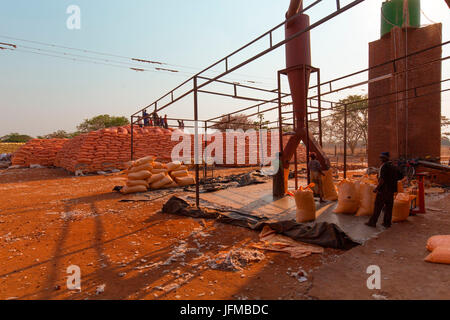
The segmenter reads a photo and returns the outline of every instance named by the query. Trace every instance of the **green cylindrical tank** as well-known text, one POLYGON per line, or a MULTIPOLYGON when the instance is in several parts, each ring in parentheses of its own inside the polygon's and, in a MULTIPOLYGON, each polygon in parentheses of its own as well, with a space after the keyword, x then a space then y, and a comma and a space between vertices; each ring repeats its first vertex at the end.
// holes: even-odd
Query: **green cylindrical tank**
POLYGON ((394 26, 404 27, 403 26, 419 28, 420 26, 420 0, 389 0, 382 3, 381 14, 381 37, 389 33, 394 26), (409 23, 407 25, 408 19, 404 19, 404 13, 403 6, 406 1, 408 8, 407 12, 409 16, 409 23))

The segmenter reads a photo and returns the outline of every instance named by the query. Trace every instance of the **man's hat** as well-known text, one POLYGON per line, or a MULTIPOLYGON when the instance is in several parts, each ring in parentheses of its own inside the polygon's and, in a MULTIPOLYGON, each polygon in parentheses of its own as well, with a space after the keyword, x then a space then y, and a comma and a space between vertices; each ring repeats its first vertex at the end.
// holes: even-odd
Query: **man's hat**
POLYGON ((380 154, 380 158, 384 158, 389 159, 390 157, 390 156, 389 152, 383 152, 380 154))

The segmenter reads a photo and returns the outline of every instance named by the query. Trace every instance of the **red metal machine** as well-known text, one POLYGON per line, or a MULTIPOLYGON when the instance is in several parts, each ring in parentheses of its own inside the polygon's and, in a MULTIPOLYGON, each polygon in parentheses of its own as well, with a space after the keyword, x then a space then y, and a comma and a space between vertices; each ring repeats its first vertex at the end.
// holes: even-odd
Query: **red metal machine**
POLYGON ((425 195, 424 180, 426 176, 427 178, 428 173, 424 172, 420 173, 417 173, 416 175, 418 182, 418 191, 416 203, 420 204, 418 205, 420 206, 416 209, 412 210, 412 213, 415 214, 422 213, 420 214, 426 213, 425 200, 425 195))
MULTIPOLYGON (((307 99, 310 75, 312 70, 311 63, 310 31, 306 31, 299 36, 286 43, 286 71, 288 78, 292 97, 295 116, 295 134, 290 136, 287 144, 282 153, 282 163, 284 169, 288 169, 290 161, 294 155, 298 146, 301 141, 308 145, 310 151, 315 152, 319 161, 325 170, 329 169, 329 161, 319 144, 308 134, 305 123, 307 115, 307 99)), ((287 39, 295 34, 304 30, 310 26, 309 16, 305 14, 297 14, 294 18, 289 18, 295 12, 302 11, 302 1, 292 0, 287 16, 288 20, 285 27, 285 35, 287 39), (293 13, 292 8, 297 8, 293 13)))
MULTIPOLYGON (((307 117, 307 102, 310 73, 314 69, 311 65, 311 46, 310 33, 309 29, 286 43, 286 69, 280 72, 287 74, 291 91, 294 113, 294 134, 290 136, 286 145, 283 149, 282 123, 281 110, 280 111, 280 138, 281 162, 279 170, 273 181, 273 195, 276 197, 281 197, 285 194, 286 190, 288 175, 284 173, 289 171, 289 164, 292 158, 296 153, 298 146, 302 140, 307 147, 308 151, 315 152, 324 170, 328 170, 330 166, 329 161, 319 144, 308 134, 307 117)), ((285 35, 287 39, 305 30, 310 26, 309 21, 309 16, 302 13, 303 9, 302 0, 292 0, 286 15, 285 35)))

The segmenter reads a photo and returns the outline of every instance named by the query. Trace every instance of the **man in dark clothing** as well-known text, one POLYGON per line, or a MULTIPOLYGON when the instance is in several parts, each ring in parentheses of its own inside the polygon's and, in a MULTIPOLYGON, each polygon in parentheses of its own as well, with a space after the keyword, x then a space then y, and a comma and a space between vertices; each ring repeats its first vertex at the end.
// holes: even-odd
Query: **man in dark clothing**
POLYGON ((146 110, 143 111, 144 126, 149 126, 149 116, 146 110))
POLYGON ((394 203, 394 195, 397 191, 397 181, 399 176, 397 173, 397 169, 389 159, 389 152, 383 152, 380 156, 382 163, 378 178, 378 185, 374 191, 377 195, 376 196, 374 211, 372 216, 366 224, 371 227, 375 227, 382 210, 384 209, 383 226, 388 229, 391 225, 393 205, 394 203))
POLYGON ((314 185, 313 190, 315 195, 318 195, 319 197, 320 202, 324 202, 323 199, 323 195, 322 176, 324 176, 325 175, 322 170, 320 162, 317 159, 317 155, 313 152, 309 154, 311 159, 309 162, 308 166, 310 171, 310 175, 311 181, 314 185))
POLYGON ((153 122, 154 126, 159 126, 159 118, 156 112, 154 112, 153 115, 153 122))

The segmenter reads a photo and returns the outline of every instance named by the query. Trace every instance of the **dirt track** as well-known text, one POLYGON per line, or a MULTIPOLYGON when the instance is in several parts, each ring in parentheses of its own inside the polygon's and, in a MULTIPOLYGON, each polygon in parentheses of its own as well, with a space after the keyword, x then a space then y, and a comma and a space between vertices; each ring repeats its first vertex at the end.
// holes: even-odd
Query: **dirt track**
MULTIPOLYGON (((284 253, 265 252, 265 259, 246 268, 241 272, 230 272, 213 270, 203 261, 222 251, 240 247, 248 248, 249 244, 258 240, 258 233, 249 230, 217 223, 157 213, 168 197, 149 202, 126 203, 118 201, 124 196, 110 191, 117 184, 116 177, 95 176, 73 177, 60 169, 16 169, 0 172, 0 299, 213 299, 304 299, 310 285, 309 281, 301 283, 289 274, 302 268, 307 272, 327 262, 335 260, 340 251, 327 249, 325 253, 301 259, 293 259, 284 253), (180 246, 184 240, 189 248, 199 248, 200 253, 189 253, 182 259, 166 265, 152 266, 153 263, 164 262, 171 256, 170 252, 180 246), (69 265, 78 265, 81 269, 81 292, 66 289, 67 269, 69 265), (173 284, 181 287, 167 293, 158 288, 173 284), (105 284, 104 293, 96 294, 97 287, 105 284)), ((238 171, 226 169, 227 173, 238 173, 238 171)))
MULTIPOLYGON (((149 202, 119 202, 123 196, 110 190, 120 182, 113 176, 72 177, 62 169, 14 169, 0 172, 0 299, 246 299, 374 299, 365 284, 368 275, 357 267, 376 262, 385 270, 382 290, 375 293, 390 299, 426 298, 450 298, 448 289, 447 266, 428 264, 422 261, 426 254, 424 247, 427 237, 434 234, 448 232, 448 208, 450 197, 429 204, 442 211, 412 218, 408 222, 395 225, 392 229, 371 240, 365 245, 346 252, 326 248, 325 254, 317 254, 301 259, 293 259, 284 253, 264 252, 265 258, 237 272, 212 270, 206 261, 221 252, 236 248, 250 248, 251 243, 258 242, 258 233, 250 230, 208 221, 158 213, 168 196, 149 202), (72 264, 81 267, 81 292, 68 290, 66 286, 66 268, 72 264), (184 246, 192 250, 176 261, 169 261, 177 249, 184 246), (292 274, 300 268, 309 273, 308 281, 300 283, 292 274), (103 284, 105 292, 95 293, 103 284), (418 278, 419 282, 407 281, 411 277, 418 278), (169 292, 170 286, 177 287, 169 292)), ((220 174, 240 173, 249 169, 222 169, 220 174)))

